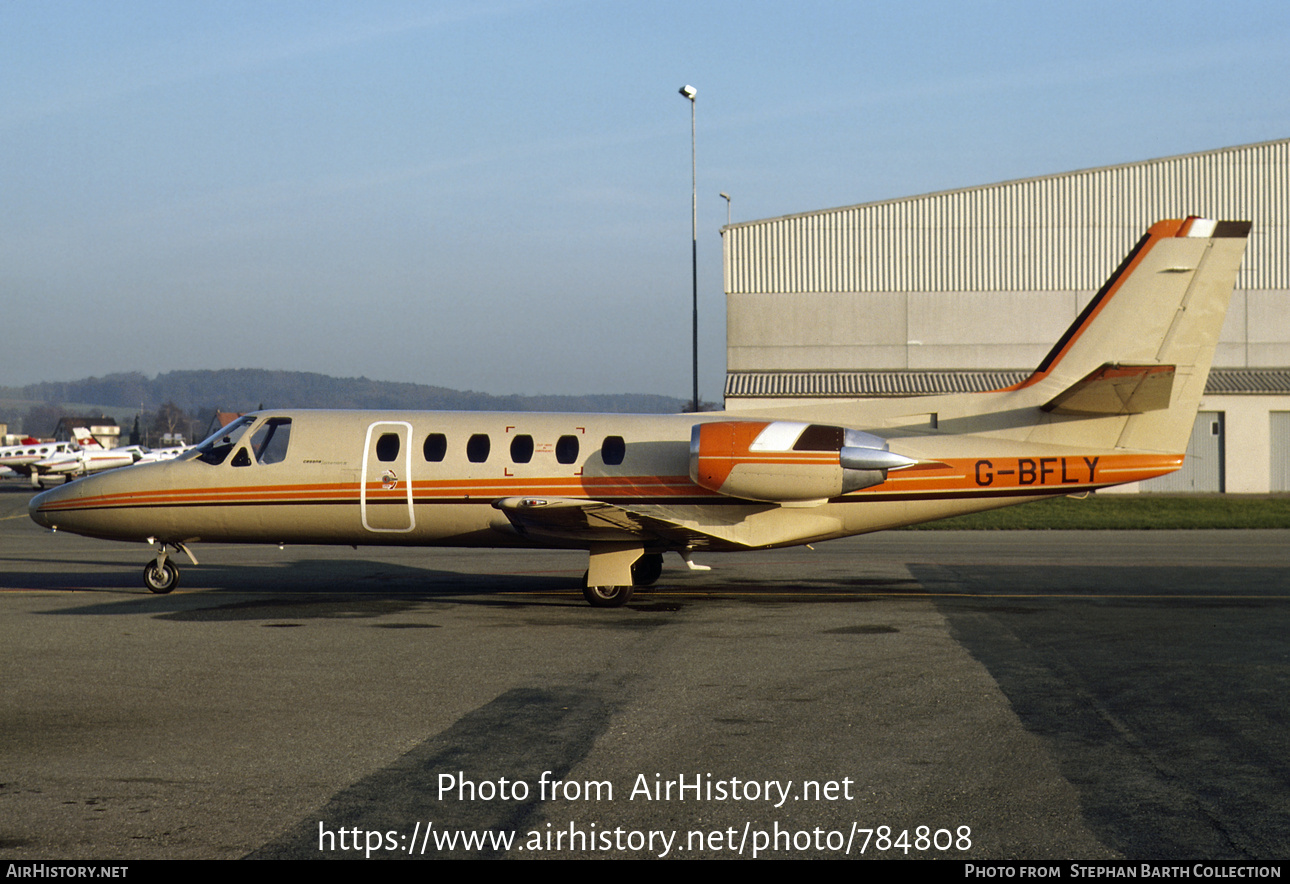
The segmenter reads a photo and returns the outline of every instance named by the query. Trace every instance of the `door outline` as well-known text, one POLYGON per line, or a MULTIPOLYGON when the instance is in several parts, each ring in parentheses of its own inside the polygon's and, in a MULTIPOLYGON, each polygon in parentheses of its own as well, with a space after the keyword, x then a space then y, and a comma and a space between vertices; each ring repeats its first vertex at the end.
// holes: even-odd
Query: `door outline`
POLYGON ((411 476, 412 453, 411 449, 412 427, 410 423, 403 421, 376 421, 368 426, 364 442, 360 486, 360 516, 364 529, 372 532, 395 533, 406 533, 415 529, 415 517, 411 476), (367 500, 369 484, 381 480, 381 475, 369 476, 369 461, 374 433, 380 428, 391 427, 401 428, 402 432, 398 433, 404 456, 402 468, 403 475, 395 480, 404 483, 407 507, 407 524, 393 527, 377 527, 369 524, 367 514, 367 500))

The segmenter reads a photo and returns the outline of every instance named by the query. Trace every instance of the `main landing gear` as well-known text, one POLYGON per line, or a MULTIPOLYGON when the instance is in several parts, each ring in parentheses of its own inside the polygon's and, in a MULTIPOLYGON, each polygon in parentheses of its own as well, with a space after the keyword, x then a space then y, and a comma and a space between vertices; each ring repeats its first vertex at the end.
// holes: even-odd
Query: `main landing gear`
POLYGON ((632 585, 638 587, 645 587, 653 585, 660 578, 663 567, 663 555, 656 553, 645 553, 632 564, 631 569, 632 585))
POLYGON ((143 572, 144 586, 153 594, 169 594, 179 585, 179 570, 176 564, 170 560, 170 550, 184 553, 194 565, 199 563, 184 543, 159 543, 153 538, 148 538, 148 542, 157 546, 157 558, 145 565, 143 572))
MULTIPOLYGON (((632 593, 637 586, 653 586, 663 572, 663 555, 658 552, 646 552, 630 564, 631 583, 627 586, 617 582, 607 586, 591 586, 591 567, 582 578, 582 596, 592 608, 621 608, 632 600, 632 593)), ((624 550, 600 552, 592 549, 591 556, 592 569, 597 567, 596 555, 613 556, 619 560, 612 564, 619 568, 624 550)))
POLYGON ((625 606, 630 600, 633 594, 634 586, 587 586, 583 588, 584 597, 588 603, 594 607, 608 608, 625 606))

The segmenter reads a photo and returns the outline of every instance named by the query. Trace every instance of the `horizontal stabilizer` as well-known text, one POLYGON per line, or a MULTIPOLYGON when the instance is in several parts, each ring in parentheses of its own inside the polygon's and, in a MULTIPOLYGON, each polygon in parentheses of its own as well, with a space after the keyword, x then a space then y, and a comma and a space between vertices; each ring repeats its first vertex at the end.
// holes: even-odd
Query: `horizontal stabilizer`
POLYGON ((1175 365, 1118 365, 1107 363, 1060 393, 1042 407, 1045 412, 1072 415, 1127 415, 1167 409, 1170 403, 1175 370, 1175 365))

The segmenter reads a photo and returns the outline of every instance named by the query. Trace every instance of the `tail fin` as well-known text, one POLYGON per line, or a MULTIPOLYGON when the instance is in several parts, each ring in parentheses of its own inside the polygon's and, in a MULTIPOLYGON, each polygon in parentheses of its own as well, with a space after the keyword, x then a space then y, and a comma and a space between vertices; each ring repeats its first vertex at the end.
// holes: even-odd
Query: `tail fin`
POLYGON ((1060 415, 1129 415, 1108 444, 1124 448, 1176 453, 1184 451, 1204 388, 1252 223, 1194 218, 1161 221, 1152 226, 1033 373, 1014 389, 1036 388, 1047 396, 1044 410, 1060 415))
POLYGON ((97 441, 87 428, 83 427, 77 427, 73 429, 73 434, 76 441, 80 448, 88 450, 95 450, 102 449, 102 445, 97 441))

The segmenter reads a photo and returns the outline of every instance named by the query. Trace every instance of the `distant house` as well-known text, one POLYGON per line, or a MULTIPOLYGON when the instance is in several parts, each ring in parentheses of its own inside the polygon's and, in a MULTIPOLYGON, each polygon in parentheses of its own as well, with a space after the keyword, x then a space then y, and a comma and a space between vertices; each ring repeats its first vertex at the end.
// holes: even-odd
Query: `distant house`
POLYGON ((119 447, 120 443, 121 430, 114 418, 101 416, 65 416, 60 419, 54 430, 54 440, 63 442, 74 441, 73 431, 77 428, 86 427, 100 444, 107 448, 119 447))

